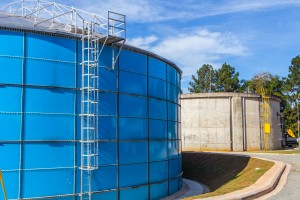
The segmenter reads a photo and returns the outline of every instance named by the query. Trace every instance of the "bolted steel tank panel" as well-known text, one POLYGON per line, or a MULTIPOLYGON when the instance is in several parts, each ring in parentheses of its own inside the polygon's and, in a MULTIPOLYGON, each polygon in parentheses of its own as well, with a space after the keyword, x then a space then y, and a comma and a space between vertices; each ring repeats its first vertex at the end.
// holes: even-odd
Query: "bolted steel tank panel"
MULTIPOLYGON (((29 199, 50 198, 64 200, 79 199, 80 189, 80 156, 81 148, 80 144, 81 78, 82 74, 81 67, 82 51, 81 39, 67 35, 47 33, 35 30, 17 29, 6 28, 0 28, 0 167, 2 171, 8 199, 29 199)), ((114 69, 109 68, 112 64, 112 50, 110 46, 105 46, 100 57, 99 70, 99 102, 98 161, 98 169, 92 172, 92 199, 159 199, 172 194, 181 189, 182 184, 180 118, 180 76, 181 72, 176 65, 152 53, 129 46, 124 47, 114 69)))

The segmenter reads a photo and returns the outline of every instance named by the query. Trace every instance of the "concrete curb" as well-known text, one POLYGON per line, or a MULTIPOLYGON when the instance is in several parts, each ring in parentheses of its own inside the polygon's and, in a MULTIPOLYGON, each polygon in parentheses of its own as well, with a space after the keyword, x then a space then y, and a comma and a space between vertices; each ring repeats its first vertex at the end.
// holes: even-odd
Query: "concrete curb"
POLYGON ((265 195, 262 196, 256 199, 257 200, 266 200, 278 194, 283 188, 287 181, 288 177, 289 174, 292 167, 291 165, 287 163, 286 166, 286 167, 275 189, 265 195))
POLYGON ((179 198, 181 196, 182 196, 188 192, 190 188, 189 187, 185 182, 183 182, 182 187, 179 191, 171 195, 161 199, 162 200, 173 200, 179 198))
POLYGON ((274 162, 274 166, 269 170, 253 184, 250 186, 246 188, 230 193, 223 195, 205 198, 200 198, 203 200, 230 200, 237 199, 248 200, 257 198, 262 196, 270 192, 275 189, 286 167, 286 164, 280 161, 271 160, 262 158, 255 157, 251 156, 251 157, 263 160, 271 161, 274 162))

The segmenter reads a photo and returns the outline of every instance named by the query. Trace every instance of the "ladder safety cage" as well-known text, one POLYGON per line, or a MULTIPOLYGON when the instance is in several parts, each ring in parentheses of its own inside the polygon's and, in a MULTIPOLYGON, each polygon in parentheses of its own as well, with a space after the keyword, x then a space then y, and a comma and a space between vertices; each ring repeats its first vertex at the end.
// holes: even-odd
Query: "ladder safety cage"
POLYGON ((81 147, 81 193, 80 195, 81 199, 92 199, 92 171, 98 169, 98 109, 99 95, 98 91, 99 85, 98 63, 99 45, 99 37, 96 35, 97 23, 90 22, 86 22, 83 24, 82 41, 82 75, 81 98, 81 141, 80 139, 81 147))
POLYGON ((2 10, 10 15, 21 16, 33 22, 33 26, 64 31, 81 37, 82 47, 82 55, 81 68, 82 72, 81 85, 81 111, 80 115, 81 121, 81 136, 80 140, 81 148, 81 164, 79 168, 81 170, 80 199, 92 200, 92 172, 98 169, 98 160, 99 154, 98 150, 99 134, 99 110, 99 63, 102 52, 105 46, 111 46, 112 52, 112 65, 107 67, 113 71, 126 40, 126 19, 125 15, 109 11, 107 18, 57 3, 40 0, 22 0, 6 5, 2 10), (115 55, 115 49, 117 49, 117 53, 115 55))

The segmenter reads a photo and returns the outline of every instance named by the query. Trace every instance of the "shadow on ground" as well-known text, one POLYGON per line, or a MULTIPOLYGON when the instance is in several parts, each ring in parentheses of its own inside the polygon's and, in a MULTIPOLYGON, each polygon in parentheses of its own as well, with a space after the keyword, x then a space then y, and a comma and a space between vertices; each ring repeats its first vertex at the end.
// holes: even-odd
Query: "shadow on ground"
POLYGON ((217 189, 221 186, 237 177, 237 176, 247 165, 250 159, 250 156, 240 156, 224 154, 197 152, 182 152, 183 160, 183 178, 190 179, 204 184, 208 186, 211 192, 217 189))

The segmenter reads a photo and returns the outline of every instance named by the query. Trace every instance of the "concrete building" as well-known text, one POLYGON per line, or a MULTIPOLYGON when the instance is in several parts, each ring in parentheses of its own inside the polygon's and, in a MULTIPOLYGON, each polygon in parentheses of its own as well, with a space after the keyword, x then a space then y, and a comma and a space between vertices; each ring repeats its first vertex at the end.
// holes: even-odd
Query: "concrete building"
MULTIPOLYGON (((209 150, 232 151, 242 151, 261 150, 263 147, 263 138, 264 134, 262 129, 261 114, 261 96, 256 94, 232 93, 198 93, 196 94, 182 94, 181 96, 182 134, 183 150, 209 150)), ((270 101, 270 115, 271 131, 268 142, 270 150, 279 149, 281 148, 280 107, 280 99, 271 96, 270 101)))

